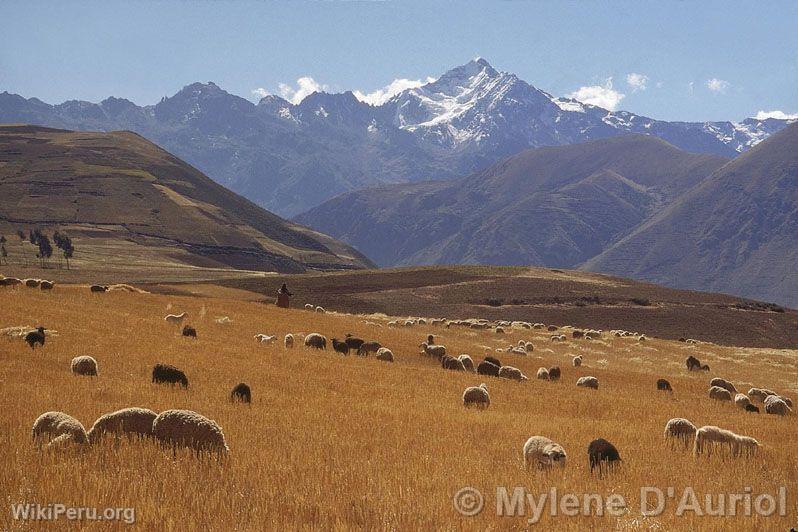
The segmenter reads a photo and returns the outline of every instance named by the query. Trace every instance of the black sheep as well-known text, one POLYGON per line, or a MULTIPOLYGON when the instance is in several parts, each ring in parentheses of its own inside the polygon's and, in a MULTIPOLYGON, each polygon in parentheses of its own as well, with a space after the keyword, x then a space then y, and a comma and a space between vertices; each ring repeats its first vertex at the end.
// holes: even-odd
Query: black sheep
POLYGON ((346 341, 340 341, 336 338, 332 338, 332 344, 335 351, 340 353, 343 355, 348 355, 350 347, 346 341))
POLYGON ((500 367, 502 366, 502 364, 497 358, 490 356, 486 356, 485 355, 484 360, 493 364, 500 367))
POLYGON ((238 383, 232 390, 230 396, 231 401, 235 402, 237 401, 247 403, 251 403, 251 389, 247 384, 243 383, 238 383))
POLYGON ((657 380, 656 385, 658 390, 672 392, 672 388, 670 383, 666 379, 662 379, 662 378, 657 380))
POLYGON ((350 351, 353 350, 358 351, 363 344, 364 340, 360 338, 355 337, 347 333, 345 341, 350 351))
POLYGON ((477 369, 477 373, 481 375, 498 376, 500 367, 492 363, 486 359, 478 364, 477 369))
POLYGON ((165 364, 156 364, 153 369, 152 374, 152 383, 180 384, 182 387, 187 388, 189 384, 188 380, 183 371, 173 366, 165 364))
POLYGON ((182 334, 185 337, 191 337, 196 339, 197 337, 197 332, 195 328, 191 326, 187 325, 183 327, 182 334))
POLYGON ((686 360, 687 371, 696 371, 701 369, 701 364, 699 360, 698 359, 691 355, 686 360))
POLYGON ((748 412, 759 413, 760 411, 760 409, 755 405, 749 403, 745 406, 745 410, 748 412))
POLYGON ((43 347, 45 343, 46 339, 45 332, 45 328, 40 326, 36 330, 28 332, 25 337, 25 342, 32 348, 30 349, 35 349, 35 345, 38 343, 43 347))
POLYGON ((560 370, 559 366, 553 366, 555 367, 551 367, 548 371, 549 375, 549 380, 559 380, 561 376, 561 370, 560 370))
POLYGON ((601 475, 603 466, 610 468, 614 467, 616 462, 622 462, 618 450, 611 443, 606 440, 600 438, 593 441, 589 444, 588 451, 589 461, 591 473, 595 467, 599 467, 599 475, 601 475))

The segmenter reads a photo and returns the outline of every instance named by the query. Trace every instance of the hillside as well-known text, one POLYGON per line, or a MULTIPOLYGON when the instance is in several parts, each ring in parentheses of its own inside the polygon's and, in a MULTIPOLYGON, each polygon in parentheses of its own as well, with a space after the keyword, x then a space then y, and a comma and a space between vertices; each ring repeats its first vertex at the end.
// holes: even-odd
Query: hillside
POLYGON ((794 307, 798 306, 798 148, 798 124, 793 124, 729 163, 633 233, 585 264, 586 269, 625 275, 679 287, 729 292, 776 302, 794 307))
POLYGON ((459 264, 538 265, 573 268, 607 249, 684 191, 689 189, 726 162, 726 158, 684 152, 655 137, 638 135, 626 135, 574 145, 527 150, 478 173, 456 180, 389 186, 353 192, 339 196, 297 217, 298 221, 349 243, 383 266, 422 264, 459 264))
POLYGON ((310 269, 334 269, 367 267, 371 263, 351 248, 316 232, 279 218, 217 184, 197 170, 136 134, 128 132, 98 133, 81 133, 30 126, 0 126, 0 233, 8 237, 9 263, 19 265, 33 258, 33 250, 22 244, 16 236, 16 231, 40 227, 49 233, 55 230, 66 231, 75 241, 77 250, 74 262, 81 267, 108 268, 127 265, 135 270, 139 260, 142 267, 231 268, 262 271, 301 272, 310 269))

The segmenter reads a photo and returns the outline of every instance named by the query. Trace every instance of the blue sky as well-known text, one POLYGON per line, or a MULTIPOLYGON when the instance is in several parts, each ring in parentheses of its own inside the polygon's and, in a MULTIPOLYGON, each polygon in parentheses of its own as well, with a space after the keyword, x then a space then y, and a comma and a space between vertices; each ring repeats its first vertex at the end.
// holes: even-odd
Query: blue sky
POLYGON ((647 2, 441 1, 143 2, 38 2, 1 0, 0 5, 0 89, 56 103, 69 99, 101 100, 110 95, 125 97, 139 104, 152 104, 194 81, 213 81, 228 91, 257 101, 256 89, 296 98, 318 86, 331 91, 356 90, 368 95, 398 79, 414 81, 436 76, 479 55, 501 70, 510 71, 539 88, 556 95, 569 95, 665 120, 737 120, 765 111, 798 114, 798 1, 747 2, 647 2), (305 90, 297 92, 300 77, 305 90))

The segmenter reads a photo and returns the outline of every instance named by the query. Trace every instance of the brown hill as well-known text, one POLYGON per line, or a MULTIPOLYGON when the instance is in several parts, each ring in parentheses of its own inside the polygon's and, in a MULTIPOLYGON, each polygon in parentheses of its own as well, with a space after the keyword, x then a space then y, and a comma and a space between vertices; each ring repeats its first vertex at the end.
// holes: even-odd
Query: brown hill
POLYGON ((0 125, 0 232, 9 239, 9 260, 13 266, 34 255, 13 233, 39 226, 47 232, 56 229, 67 232, 77 244, 76 261, 87 267, 135 264, 138 257, 148 265, 246 269, 263 271, 300 272, 310 269, 345 269, 366 267, 372 264, 355 250, 322 234, 280 218, 217 184, 197 170, 136 134, 128 132, 96 133, 73 132, 32 126, 0 125))
POLYGON ((793 307, 798 306, 798 169, 798 124, 793 124, 727 164, 630 235, 586 263, 585 269, 614 273, 678 287, 727 292, 773 301, 793 307))

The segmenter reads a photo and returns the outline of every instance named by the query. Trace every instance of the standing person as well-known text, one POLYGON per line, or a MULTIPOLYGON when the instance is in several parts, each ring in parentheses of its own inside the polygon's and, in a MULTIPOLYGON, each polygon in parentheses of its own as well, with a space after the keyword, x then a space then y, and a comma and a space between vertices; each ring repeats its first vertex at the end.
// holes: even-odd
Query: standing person
POLYGON ((287 284, 283 283, 282 287, 277 291, 277 306, 283 308, 290 308, 290 297, 292 294, 287 288, 287 284))

